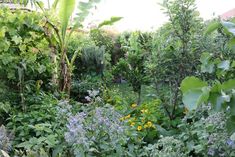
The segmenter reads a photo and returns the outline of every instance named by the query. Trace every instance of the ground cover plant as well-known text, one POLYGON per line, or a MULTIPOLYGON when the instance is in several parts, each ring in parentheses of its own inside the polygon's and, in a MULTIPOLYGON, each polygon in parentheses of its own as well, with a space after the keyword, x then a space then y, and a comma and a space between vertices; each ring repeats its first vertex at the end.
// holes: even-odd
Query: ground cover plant
POLYGON ((90 0, 78 3, 74 0, 56 0, 49 9, 44 7, 43 3, 39 1, 25 1, 19 5, 30 3, 38 9, 32 10, 17 8, 0 7, 0 156, 7 157, 88 157, 96 156, 101 157, 213 157, 235 157, 235 84, 234 73, 235 63, 234 59, 235 45, 235 19, 230 18, 227 22, 216 18, 205 22, 200 17, 195 4, 195 0, 164 0, 161 5, 169 21, 160 28, 150 32, 137 31, 118 33, 112 33, 103 26, 112 25, 123 17, 113 17, 88 30, 84 30, 83 23, 89 12, 100 0, 90 0), (78 13, 72 17, 75 8, 79 9, 78 13))

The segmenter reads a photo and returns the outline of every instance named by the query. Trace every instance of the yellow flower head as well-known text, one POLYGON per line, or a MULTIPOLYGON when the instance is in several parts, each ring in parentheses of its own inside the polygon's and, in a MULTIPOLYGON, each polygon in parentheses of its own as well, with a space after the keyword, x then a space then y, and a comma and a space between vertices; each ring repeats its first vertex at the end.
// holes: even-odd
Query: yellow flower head
POLYGON ((138 131, 141 131, 142 130, 142 126, 139 125, 137 128, 138 131))
POLYGON ((137 105, 138 104, 134 103, 130 106, 133 108, 137 107, 137 105))
POLYGON ((125 118, 126 119, 130 118, 131 117, 129 113, 125 118))
POLYGON ((125 117, 121 117, 120 120, 123 121, 125 120, 125 117))
POLYGON ((147 125, 149 128, 153 127, 153 124, 150 120, 149 122, 148 120, 147 125))
POLYGON ((144 113, 148 113, 148 109, 142 109, 141 112, 144 113))
POLYGON ((130 126, 134 126, 135 124, 135 122, 132 122, 131 121, 130 126))

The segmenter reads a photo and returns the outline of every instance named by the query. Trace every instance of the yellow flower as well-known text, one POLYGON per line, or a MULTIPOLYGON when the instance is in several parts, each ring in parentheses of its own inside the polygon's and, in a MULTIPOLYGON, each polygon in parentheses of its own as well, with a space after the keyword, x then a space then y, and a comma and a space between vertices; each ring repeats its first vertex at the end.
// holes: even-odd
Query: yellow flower
POLYGON ((134 126, 135 124, 135 122, 131 122, 130 126, 134 126))
POLYGON ((148 125, 146 124, 145 123, 144 128, 148 128, 148 125))
POLYGON ((141 112, 144 113, 148 113, 148 109, 142 109, 141 112))
POLYGON ((125 120, 125 117, 121 117, 120 120, 123 121, 125 120))
POLYGON ((130 114, 126 116, 125 119, 127 119, 131 117, 130 114))
POLYGON ((149 122, 148 120, 147 125, 149 128, 153 127, 153 124, 150 120, 149 122))
POLYGON ((133 108, 137 107, 137 105, 138 104, 134 103, 130 106, 133 108))
POLYGON ((141 131, 142 130, 142 126, 139 125, 137 128, 138 131, 141 131))

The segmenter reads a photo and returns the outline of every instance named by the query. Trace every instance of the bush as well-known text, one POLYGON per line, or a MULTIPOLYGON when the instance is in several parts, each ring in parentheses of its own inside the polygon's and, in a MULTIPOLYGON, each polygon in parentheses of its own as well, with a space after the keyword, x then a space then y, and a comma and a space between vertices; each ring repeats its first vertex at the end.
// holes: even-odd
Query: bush
POLYGON ((70 117, 67 126, 67 130, 68 130, 65 134, 65 138, 67 142, 71 145, 74 151, 75 156, 84 156, 88 155, 95 156, 99 155, 104 156, 115 155, 120 156, 124 155, 125 146, 129 140, 127 132, 127 128, 124 124, 120 119, 122 117, 119 113, 115 111, 113 107, 109 106, 103 107, 98 107, 94 110, 90 112, 80 112, 75 115, 70 117))

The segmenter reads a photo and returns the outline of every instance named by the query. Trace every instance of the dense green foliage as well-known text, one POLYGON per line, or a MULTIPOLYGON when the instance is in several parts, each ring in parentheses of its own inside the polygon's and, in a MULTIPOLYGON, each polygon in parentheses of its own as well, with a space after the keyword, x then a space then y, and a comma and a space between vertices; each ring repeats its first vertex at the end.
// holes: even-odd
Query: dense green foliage
POLYGON ((162 6, 166 14, 169 18, 169 22, 153 32, 144 32, 138 31, 116 34, 106 30, 103 26, 111 25, 123 18, 114 17, 101 23, 96 27, 86 32, 82 30, 82 23, 90 10, 98 0, 91 0, 77 4, 75 0, 57 0, 50 9, 45 9, 40 1, 31 1, 43 12, 4 8, 0 8, 0 156, 27 157, 85 157, 89 156, 112 157, 126 156, 131 157, 225 157, 235 156, 235 87, 234 70, 235 20, 222 21, 215 19, 206 22, 201 19, 195 5, 195 0, 164 0, 162 6), (74 19, 70 21, 71 16, 75 7, 80 10, 74 19))

